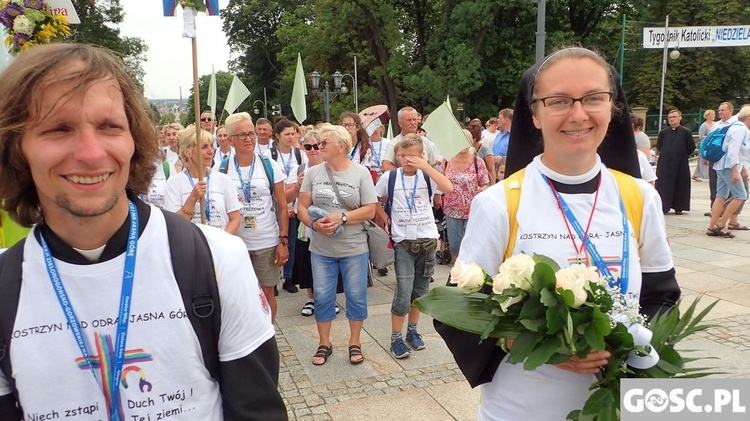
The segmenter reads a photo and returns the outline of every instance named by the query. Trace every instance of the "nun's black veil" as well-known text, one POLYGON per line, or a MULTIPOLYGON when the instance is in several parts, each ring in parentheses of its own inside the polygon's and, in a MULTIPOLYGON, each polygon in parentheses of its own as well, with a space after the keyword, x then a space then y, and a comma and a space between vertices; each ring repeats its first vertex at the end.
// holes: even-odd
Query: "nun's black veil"
MULTIPOLYGON (((534 126, 532 119, 531 106, 534 78, 541 63, 537 63, 526 71, 523 76, 517 97, 508 149, 505 174, 509 175, 527 166, 535 156, 543 152, 543 148, 541 131, 534 126)), ((603 163, 609 168, 621 171, 637 178, 641 177, 631 119, 623 90, 617 73, 614 68, 610 66, 612 85, 616 90, 616 105, 622 112, 613 116, 606 137, 598 149, 598 153, 603 163)))

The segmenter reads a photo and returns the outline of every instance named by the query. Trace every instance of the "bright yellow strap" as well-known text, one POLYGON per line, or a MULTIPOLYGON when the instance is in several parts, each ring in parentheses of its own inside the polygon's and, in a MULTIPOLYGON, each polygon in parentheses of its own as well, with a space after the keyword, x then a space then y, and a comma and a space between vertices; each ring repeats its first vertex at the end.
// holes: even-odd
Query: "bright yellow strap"
POLYGON ((515 244, 518 231, 518 226, 516 216, 520 201, 521 189, 525 172, 525 168, 524 168, 505 178, 504 184, 509 222, 509 240, 506 247, 503 260, 507 260, 512 255, 515 244))
MULTIPOLYGON (((640 230, 644 200, 642 194, 635 179, 628 175, 619 171, 609 169, 615 179, 622 198, 625 209, 626 216, 635 232, 637 244, 640 244, 640 230)), ((521 169, 509 177, 505 179, 504 183, 509 221, 509 240, 504 255, 504 260, 508 259, 512 255, 518 233, 518 227, 516 215, 519 206, 525 169, 521 169)))

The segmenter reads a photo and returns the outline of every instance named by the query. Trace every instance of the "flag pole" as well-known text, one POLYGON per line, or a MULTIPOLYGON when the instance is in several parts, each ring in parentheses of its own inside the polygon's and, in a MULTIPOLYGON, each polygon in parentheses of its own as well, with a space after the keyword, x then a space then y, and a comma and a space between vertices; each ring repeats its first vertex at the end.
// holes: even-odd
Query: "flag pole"
MULTIPOLYGON (((199 180, 203 180, 204 176, 204 166, 201 153, 202 139, 202 131, 200 125, 200 116, 201 112, 200 107, 199 80, 198 72, 197 49, 197 28, 194 20, 193 24, 194 28, 195 36, 191 38, 192 48, 194 99, 195 128, 196 144, 194 154, 198 161, 197 168, 198 172, 197 176, 199 180)), ((205 196, 200 198, 199 212, 201 216, 201 223, 206 224, 206 216, 204 211, 205 207, 205 196)))

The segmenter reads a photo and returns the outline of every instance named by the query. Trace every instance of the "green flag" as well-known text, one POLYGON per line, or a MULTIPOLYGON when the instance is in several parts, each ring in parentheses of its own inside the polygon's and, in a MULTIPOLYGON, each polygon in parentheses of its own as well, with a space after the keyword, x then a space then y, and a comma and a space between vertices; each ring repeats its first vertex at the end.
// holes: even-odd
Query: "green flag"
POLYGON ((472 146, 455 117, 447 101, 445 102, 430 114, 429 119, 423 124, 423 128, 429 133, 430 138, 447 160, 449 160, 462 150, 468 147, 472 146))
POLYGON ((296 120, 301 124, 307 117, 305 96, 307 95, 306 82, 300 54, 298 52, 298 57, 294 82, 291 100, 291 107, 296 120))
POLYGON ((386 137, 388 138, 386 139, 392 140, 394 136, 393 134, 392 125, 392 119, 389 119, 389 122, 386 137))
POLYGON ((214 68, 212 64, 212 73, 208 90, 207 99, 207 103, 211 110, 212 117, 216 119, 216 104, 217 100, 216 85, 216 74, 214 68))
POLYGON ((224 108, 228 114, 232 114, 250 94, 250 92, 246 87, 240 80, 235 74, 226 99, 224 108))

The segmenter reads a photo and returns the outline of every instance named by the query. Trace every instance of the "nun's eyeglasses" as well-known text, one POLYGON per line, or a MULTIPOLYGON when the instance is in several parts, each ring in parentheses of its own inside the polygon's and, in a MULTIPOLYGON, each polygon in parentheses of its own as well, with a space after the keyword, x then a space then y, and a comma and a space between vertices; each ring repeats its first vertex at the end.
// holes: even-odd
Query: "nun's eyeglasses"
POLYGON ((563 115, 568 113, 573 107, 576 102, 580 102, 584 110, 588 112, 599 112, 604 111, 609 108, 612 97, 612 92, 595 92, 579 98, 558 95, 535 99, 532 102, 540 102, 549 110, 552 115, 563 115))

